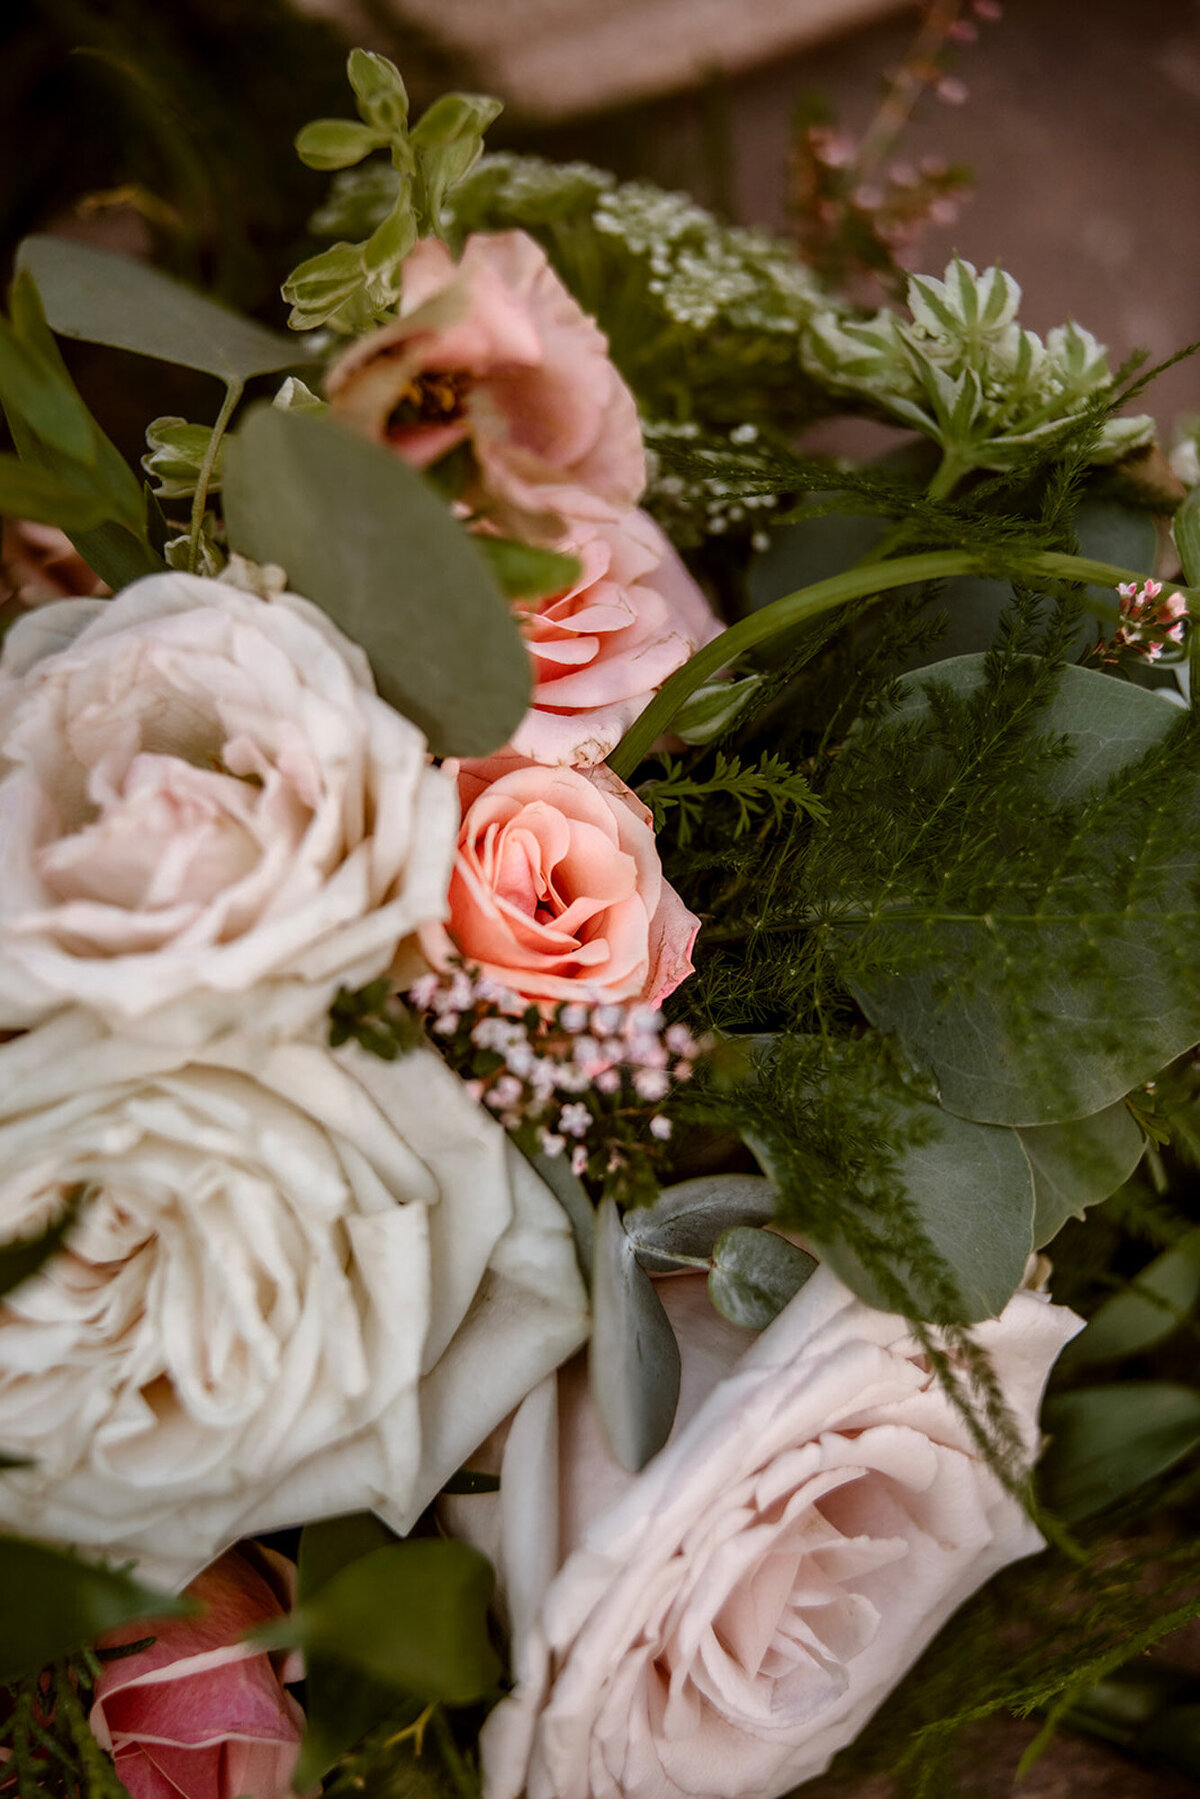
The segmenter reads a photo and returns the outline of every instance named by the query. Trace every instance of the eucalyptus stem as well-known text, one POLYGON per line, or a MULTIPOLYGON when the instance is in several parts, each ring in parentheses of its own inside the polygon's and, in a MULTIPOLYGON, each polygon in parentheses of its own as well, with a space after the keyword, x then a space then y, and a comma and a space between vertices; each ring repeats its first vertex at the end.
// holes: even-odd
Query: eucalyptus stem
POLYGON ((242 395, 244 382, 236 378, 229 381, 222 404, 213 427, 198 474, 190 519, 187 566, 190 573, 196 573, 199 558, 199 549, 210 484, 221 442, 233 413, 242 395))
MULTIPOLYGON (((1065 581, 1114 588, 1120 583, 1141 583, 1143 574, 1085 557, 1056 552, 1005 556, 1001 550, 991 549, 933 551, 851 569, 782 597, 729 627, 672 675, 624 736, 607 763, 614 773, 627 781, 657 739, 668 727, 691 694, 742 654, 852 601, 877 598, 891 589, 969 574, 1006 574, 1016 579, 1065 581)), ((1163 582, 1164 589, 1183 593, 1191 606, 1200 600, 1200 592, 1181 583, 1163 582)))

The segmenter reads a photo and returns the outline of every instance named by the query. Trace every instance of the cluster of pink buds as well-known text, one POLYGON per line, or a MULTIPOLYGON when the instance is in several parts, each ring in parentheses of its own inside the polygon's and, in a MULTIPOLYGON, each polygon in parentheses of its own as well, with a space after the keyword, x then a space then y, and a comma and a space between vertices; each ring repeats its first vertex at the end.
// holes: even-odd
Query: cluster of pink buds
POLYGON ((1144 584, 1124 583, 1118 585, 1121 621, 1113 636, 1097 647, 1103 660, 1114 660, 1118 651, 1129 649, 1152 663, 1160 658, 1168 642, 1178 644, 1183 641, 1187 611, 1186 601, 1180 592, 1174 590, 1162 599, 1162 582, 1147 579, 1144 584))
POLYGON ((490 1110, 523 1148, 553 1157, 567 1155, 572 1174, 600 1181, 608 1191, 629 1192, 672 1134, 672 1121, 658 1109, 674 1088, 690 1079, 696 1059, 708 1048, 682 1023, 667 1024, 657 1008, 579 998, 545 1011, 486 976, 466 967, 422 976, 407 992, 408 1003, 425 1017, 428 1030, 475 1098, 490 1110))

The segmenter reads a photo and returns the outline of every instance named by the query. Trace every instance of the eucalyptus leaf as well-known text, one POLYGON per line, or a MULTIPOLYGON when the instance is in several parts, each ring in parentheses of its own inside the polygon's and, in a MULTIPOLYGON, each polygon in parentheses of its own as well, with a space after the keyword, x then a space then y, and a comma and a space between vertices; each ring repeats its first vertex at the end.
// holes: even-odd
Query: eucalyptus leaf
POLYGON ((1081 1522, 1167 1470, 1200 1446, 1200 1392, 1180 1385, 1151 1382, 1126 1383, 1093 1387, 1050 1397, 1043 1409, 1042 1424, 1052 1440, 1039 1468, 1039 1482, 1045 1505, 1069 1524, 1081 1522))
POLYGON ((18 251, 18 266, 34 275, 50 326, 64 336, 106 345, 208 373, 229 384, 296 365, 307 359, 306 347, 237 314, 149 265, 77 242, 46 236, 25 238, 18 251))
MULTIPOLYGON (((566 1156, 561 1154, 554 1157, 539 1153, 528 1158, 533 1167, 561 1205, 571 1226, 577 1261, 584 1282, 590 1289, 593 1273, 595 1229, 595 1210, 591 1199, 581 1180, 573 1174, 566 1156)), ((519 1154, 514 1147, 510 1153, 519 1154)))
POLYGON ((1068 1344, 1059 1361, 1063 1367, 1082 1366, 1142 1353, 1171 1336, 1194 1313, 1200 1298, 1200 1229, 1193 1229, 1172 1247, 1154 1259, 1127 1288, 1107 1299, 1093 1314, 1085 1330, 1068 1344))
MULTIPOLYGON (((958 1293, 958 1304, 950 1306, 898 1246, 899 1270, 920 1316, 936 1323, 973 1322, 998 1315, 1020 1283, 1032 1248, 1034 1201, 1030 1167, 1014 1133, 959 1118, 928 1102, 907 1098, 895 1113, 894 1139, 900 1146, 896 1171, 923 1234, 958 1293)), ((813 1245, 846 1284, 870 1305, 892 1311, 895 1303, 850 1247, 837 1239, 813 1245)))
POLYGON ((1034 1247, 1039 1249, 1051 1241, 1069 1218, 1080 1216, 1087 1207, 1104 1201, 1134 1173, 1146 1145, 1141 1131, 1123 1100, 1093 1115, 1063 1123, 1024 1128, 1017 1133, 1032 1168, 1035 1198, 1034 1247))
POLYGON ((597 1212, 593 1277, 593 1330, 589 1350, 589 1373, 591 1393, 612 1451, 621 1466, 635 1473, 665 1444, 673 1422, 679 1393, 680 1363, 678 1344, 652 1281, 639 1263, 614 1201, 606 1197, 597 1212))
POLYGON ((111 1571, 36 1542, 0 1534, 0 1685, 7 1685, 39 1671, 50 1662, 93 1641, 98 1635, 135 1620, 192 1615, 197 1609, 194 1602, 142 1585, 127 1574, 111 1571))
MULTIPOLYGON (((1128 506, 1108 498, 1086 497, 1077 508, 1074 522, 1081 553, 1086 557, 1148 576, 1153 573, 1158 546, 1154 517, 1149 511, 1128 506)), ((1089 586, 1085 591, 1085 603, 1091 602, 1111 615, 1119 602, 1114 589, 1089 586)))
POLYGON ((792 1299, 818 1266, 816 1259, 770 1230, 741 1226, 724 1231, 714 1247, 712 1268, 708 1278, 709 1295, 716 1310, 731 1323, 750 1330, 764 1330, 792 1299))
POLYGON ((325 415, 284 412, 265 403, 252 410, 225 450, 224 507, 231 547, 255 561, 283 564, 293 588, 323 608, 369 656, 381 695, 420 726, 437 756, 482 756, 506 743, 529 705, 530 673, 527 650, 505 601, 476 546, 423 478, 387 450, 348 431, 325 415))
MULTIPOLYGON (((1074 880, 1059 893, 982 899, 974 910, 959 903, 906 902, 870 921, 886 931, 888 972, 850 982, 870 1022, 897 1035, 910 1055, 933 1074, 946 1109, 980 1121, 1024 1127, 1089 1116, 1101 1111, 1200 1039, 1200 913, 1194 891, 1200 868, 1200 784, 1185 760, 1161 778, 1161 812, 1177 835, 1174 845, 1135 810, 1115 799, 1086 829, 1091 887, 1074 880)), ((1037 720, 1039 732, 1068 746, 1072 754, 1037 768, 1035 792, 1044 800, 1078 809, 1097 798, 1106 783, 1163 742, 1181 715, 1157 696, 1094 671, 1067 666, 1056 693, 1037 720)), ((967 656, 938 665, 927 674, 959 697, 974 692, 983 677, 983 657, 967 656)), ((909 677, 907 710, 916 713, 927 703, 916 677, 909 677)))
POLYGON ((251 1640, 266 1647, 299 1646, 309 1655, 334 1660, 402 1693, 433 1703, 466 1704, 482 1698, 498 1681, 501 1666, 489 1639, 487 1617, 494 1579, 487 1558, 468 1545, 427 1537, 390 1543, 346 1564, 287 1614, 254 1632, 251 1640))
POLYGON ((1185 582, 1191 586, 1200 586, 1200 487, 1194 487, 1180 504, 1173 518, 1173 532, 1185 582))
POLYGON ((681 1258, 710 1259, 721 1235, 736 1226, 760 1226, 769 1223, 775 1214, 776 1192, 770 1180, 762 1176, 725 1174, 695 1178, 663 1190, 652 1206, 632 1208, 624 1216, 624 1229, 642 1268, 653 1274, 677 1272, 681 1258))

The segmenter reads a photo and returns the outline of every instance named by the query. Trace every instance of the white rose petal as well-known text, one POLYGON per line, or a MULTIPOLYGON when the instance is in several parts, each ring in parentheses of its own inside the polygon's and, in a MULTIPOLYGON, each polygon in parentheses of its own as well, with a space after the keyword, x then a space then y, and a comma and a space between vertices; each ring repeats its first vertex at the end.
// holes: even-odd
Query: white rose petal
MULTIPOLYGON (((443 1501, 450 1528, 484 1546, 497 1562, 513 1641, 514 1693, 490 1715, 481 1738, 487 1799, 772 1799, 820 1773, 853 1737, 954 1610, 1000 1567, 1041 1547, 1040 1534, 984 1461, 904 1320, 868 1309, 823 1268, 754 1344, 713 1314, 703 1282, 687 1277, 659 1283, 683 1352, 680 1409, 669 1443, 638 1477, 624 1473, 607 1450, 578 1362, 531 1394, 515 1416, 503 1454, 501 1494, 443 1501)), ((998 1319, 976 1327, 1032 1460, 1041 1392, 1054 1359, 1081 1321, 1037 1292, 1020 1291, 998 1319)))
POLYGON ((272 1046, 232 1032, 199 1054, 105 1032, 93 1016, 77 1008, 0 1048, 0 1242, 41 1233, 77 1185, 89 1195, 65 1251, 0 1304, 0 1447, 35 1462, 0 1481, 0 1521, 11 1530, 137 1557, 144 1572, 182 1584, 239 1535, 368 1507, 406 1529, 467 1453, 586 1336, 586 1303, 563 1210, 436 1055, 421 1050, 388 1065, 349 1045, 334 1053, 315 1041, 272 1046))
POLYGON ((62 601, 18 622, 5 641, 0 676, 0 1026, 25 1027, 77 1002, 122 1028, 192 1044, 247 1018, 246 992, 255 989, 252 1017, 258 1033, 293 1033, 321 1014, 339 984, 358 985, 387 970, 402 939, 443 915, 457 821, 457 801, 449 778, 429 766, 423 735, 376 695, 366 658, 317 608, 291 594, 267 601, 215 580, 172 574, 139 580, 112 601, 62 601))

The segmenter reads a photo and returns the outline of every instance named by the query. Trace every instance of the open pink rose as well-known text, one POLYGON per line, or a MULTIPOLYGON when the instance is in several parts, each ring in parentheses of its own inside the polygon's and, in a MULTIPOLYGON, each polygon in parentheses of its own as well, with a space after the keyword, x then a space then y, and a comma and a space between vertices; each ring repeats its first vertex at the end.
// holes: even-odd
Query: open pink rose
MULTIPOLYGON (((956 1608, 999 1568, 1043 1546, 1032 1520, 992 1471, 905 1320, 866 1307, 822 1267, 757 1340, 714 1315, 703 1278, 685 1275, 658 1283, 682 1352, 679 1410, 669 1442, 638 1476, 622 1471, 606 1445, 579 1360, 530 1395, 515 1415, 503 1453, 500 1493, 444 1501, 448 1527, 486 1549, 496 1563, 513 1644, 514 1691, 487 1719, 481 1741, 486 1799, 771 1799, 818 1775, 862 1727, 956 1608)), ((1032 1462, 1041 1394, 1054 1359, 1082 1321, 1040 1292, 1022 1291, 976 1332, 1032 1462)), ((471 1463, 486 1468, 498 1446, 494 1439, 471 1463)))
POLYGON ((465 496, 473 507, 526 517, 561 514, 561 489, 577 488, 616 507, 632 505, 646 484, 645 456, 634 400, 608 356, 607 339, 557 279, 540 247, 522 231, 470 236, 457 266, 441 241, 419 241, 404 265, 404 316, 357 341, 331 367, 325 385, 333 410, 419 467, 427 466, 464 441, 472 446, 478 477, 465 496))
POLYGON ((643 511, 627 510, 614 519, 577 519, 557 548, 580 559, 581 579, 570 589, 525 609, 523 628, 533 663, 535 685, 530 709, 513 738, 514 750, 539 762, 589 766, 605 760, 666 678, 722 629, 704 597, 658 526, 643 511))
POLYGON ((90 1719, 93 1734, 114 1757, 116 1771, 134 1799, 286 1799, 303 1732, 304 1718, 298 1703, 283 1689, 281 1660, 240 1640, 251 1627, 283 1614, 291 1601, 292 1565, 270 1551, 255 1549, 228 1551, 185 1589, 206 1608, 198 1617, 127 1626, 101 1639, 101 1650, 139 1641, 153 1630, 154 1642, 128 1657, 105 1661, 90 1719))
POLYGON ((581 998, 658 1003, 692 971, 690 954, 699 923, 664 880, 649 813, 628 787, 603 766, 585 773, 565 767, 547 767, 507 755, 457 765, 463 815, 449 897, 450 920, 423 933, 422 942, 430 959, 443 965, 453 952, 524 997, 549 1002, 581 998))

